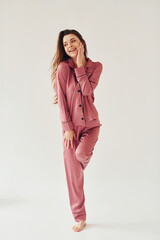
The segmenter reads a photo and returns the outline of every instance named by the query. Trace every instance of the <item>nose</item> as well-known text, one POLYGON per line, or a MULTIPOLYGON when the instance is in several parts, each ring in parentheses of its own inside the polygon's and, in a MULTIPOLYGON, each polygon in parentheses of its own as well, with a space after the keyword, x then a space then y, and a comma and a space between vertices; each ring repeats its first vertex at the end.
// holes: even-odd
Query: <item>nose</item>
POLYGON ((70 43, 69 41, 68 46, 70 48, 73 46, 71 41, 70 43))

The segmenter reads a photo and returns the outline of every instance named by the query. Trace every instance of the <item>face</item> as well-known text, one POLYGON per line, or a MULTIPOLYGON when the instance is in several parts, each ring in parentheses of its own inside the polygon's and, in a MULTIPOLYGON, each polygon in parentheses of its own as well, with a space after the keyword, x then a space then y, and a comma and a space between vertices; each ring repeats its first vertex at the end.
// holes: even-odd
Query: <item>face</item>
POLYGON ((68 56, 73 57, 71 58, 75 58, 77 56, 78 52, 78 48, 80 44, 80 40, 79 39, 76 35, 72 34, 67 34, 69 35, 65 35, 63 38, 63 43, 64 49, 68 56))

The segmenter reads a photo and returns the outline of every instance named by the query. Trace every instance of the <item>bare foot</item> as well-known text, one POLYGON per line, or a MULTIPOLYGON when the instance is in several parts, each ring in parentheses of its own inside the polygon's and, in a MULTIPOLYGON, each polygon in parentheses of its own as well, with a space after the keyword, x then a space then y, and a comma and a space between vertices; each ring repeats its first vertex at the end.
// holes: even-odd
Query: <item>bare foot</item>
POLYGON ((81 231, 84 227, 85 225, 86 227, 86 221, 81 221, 79 222, 71 228, 76 232, 77 232, 81 231))

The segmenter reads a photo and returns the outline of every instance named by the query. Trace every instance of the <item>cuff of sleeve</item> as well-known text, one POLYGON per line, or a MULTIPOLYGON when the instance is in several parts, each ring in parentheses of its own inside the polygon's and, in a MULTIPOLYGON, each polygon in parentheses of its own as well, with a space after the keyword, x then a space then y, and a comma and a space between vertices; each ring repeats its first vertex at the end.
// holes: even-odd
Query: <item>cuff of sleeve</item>
POLYGON ((86 70, 85 72, 84 66, 80 66, 82 67, 78 67, 74 68, 75 73, 77 78, 82 76, 85 75, 86 75, 86 70))
POLYGON ((68 121, 70 122, 63 122, 62 125, 63 130, 66 131, 72 130, 74 128, 73 125, 72 121, 68 121))

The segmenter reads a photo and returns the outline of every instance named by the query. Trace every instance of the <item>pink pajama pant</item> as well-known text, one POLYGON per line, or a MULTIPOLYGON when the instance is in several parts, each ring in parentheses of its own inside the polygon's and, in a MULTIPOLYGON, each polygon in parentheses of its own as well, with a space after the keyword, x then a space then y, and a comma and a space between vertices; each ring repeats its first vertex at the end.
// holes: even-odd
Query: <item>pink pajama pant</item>
POLYGON ((69 196, 70 205, 73 216, 76 222, 82 221, 86 220, 85 198, 84 191, 84 174, 83 172, 87 166, 93 154, 94 147, 98 139, 100 128, 100 126, 94 126, 93 128, 93 121, 92 124, 88 124, 84 126, 78 126, 74 128, 74 130, 76 134, 77 140, 73 139, 73 149, 72 149, 70 144, 68 149, 67 149, 64 144, 64 130, 62 130, 63 136, 63 153, 65 170, 68 190, 69 196))

